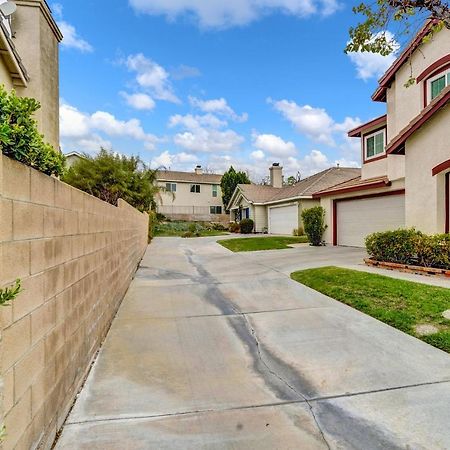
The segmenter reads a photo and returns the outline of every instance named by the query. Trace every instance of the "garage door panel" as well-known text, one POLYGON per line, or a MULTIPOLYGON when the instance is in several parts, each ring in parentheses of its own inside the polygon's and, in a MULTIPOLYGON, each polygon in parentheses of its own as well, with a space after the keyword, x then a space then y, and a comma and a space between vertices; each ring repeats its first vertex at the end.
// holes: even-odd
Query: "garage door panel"
POLYGON ((391 195, 380 197, 342 201, 337 203, 337 241, 338 245, 364 247, 365 237, 371 233, 390 230, 404 227, 405 223, 405 206, 404 195, 391 195))
POLYGON ((288 235, 292 235, 294 229, 298 227, 298 207, 295 203, 294 205, 290 205, 281 207, 269 208, 269 231, 271 234, 288 235))

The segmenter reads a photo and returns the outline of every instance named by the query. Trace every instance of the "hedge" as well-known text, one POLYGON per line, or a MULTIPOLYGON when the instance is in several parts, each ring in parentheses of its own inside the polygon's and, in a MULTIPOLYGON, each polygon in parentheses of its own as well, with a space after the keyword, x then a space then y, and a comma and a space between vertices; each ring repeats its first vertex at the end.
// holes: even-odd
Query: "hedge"
POLYGON ((249 234, 253 232, 254 227, 254 223, 252 219, 244 219, 239 222, 240 227, 240 230, 241 234, 249 234))
POLYGON ((301 214, 304 226, 304 230, 312 246, 318 246, 322 245, 322 241, 323 235, 326 229, 325 220, 325 212, 324 208, 320 206, 315 207, 303 210, 301 214))
POLYGON ((366 239, 366 248, 370 257, 378 261, 415 265, 444 269, 450 269, 450 234, 427 235, 414 229, 398 229, 400 230, 382 232, 371 234, 366 239))

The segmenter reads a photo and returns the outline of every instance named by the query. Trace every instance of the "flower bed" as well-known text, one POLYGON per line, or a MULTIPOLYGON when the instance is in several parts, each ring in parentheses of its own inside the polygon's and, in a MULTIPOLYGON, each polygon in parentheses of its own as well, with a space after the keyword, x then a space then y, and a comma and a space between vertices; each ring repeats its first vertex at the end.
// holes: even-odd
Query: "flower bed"
POLYGON ((364 259, 366 265, 383 268, 389 270, 395 270, 403 272, 423 275, 447 277, 450 278, 450 270, 412 265, 396 263, 379 261, 369 258, 364 259))

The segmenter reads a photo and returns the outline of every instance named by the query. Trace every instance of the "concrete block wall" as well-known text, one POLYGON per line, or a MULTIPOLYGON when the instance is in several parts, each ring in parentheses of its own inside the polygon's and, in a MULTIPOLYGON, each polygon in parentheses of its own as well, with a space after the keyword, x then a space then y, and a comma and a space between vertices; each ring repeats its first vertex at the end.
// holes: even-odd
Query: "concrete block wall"
POLYGON ((118 308, 147 245, 148 217, 122 201, 115 207, 6 157, 0 154, 0 286, 7 286, 20 277, 24 290, 10 306, 0 308, 0 422, 5 423, 7 435, 2 449, 28 449, 38 447, 49 448, 57 431, 63 423, 77 392, 118 308))

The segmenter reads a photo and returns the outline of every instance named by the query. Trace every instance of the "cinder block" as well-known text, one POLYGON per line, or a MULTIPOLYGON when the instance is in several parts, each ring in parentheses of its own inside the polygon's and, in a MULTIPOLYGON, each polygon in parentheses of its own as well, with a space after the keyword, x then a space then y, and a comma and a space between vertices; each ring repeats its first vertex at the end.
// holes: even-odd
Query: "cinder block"
POLYGON ((78 232, 78 212, 76 211, 69 211, 65 210, 64 213, 64 234, 67 235, 76 235, 78 232))
POLYGON ((55 382, 55 367, 54 360, 46 362, 45 368, 38 374, 33 384, 31 389, 32 393, 32 416, 36 415, 45 403, 48 396, 51 391, 53 386, 55 382))
POLYGON ((58 324, 64 322, 72 307, 71 303, 72 299, 72 289, 68 288, 55 297, 55 323, 58 324))
POLYGON ((64 264, 64 285, 66 288, 70 286, 76 282, 79 278, 79 259, 78 259, 70 261, 64 264))
POLYGON ((71 206, 72 210, 77 211, 83 211, 84 209, 84 194, 83 192, 76 189, 72 189, 71 192, 71 206))
POLYGON ((0 272, 0 285, 3 285, 12 282, 18 278, 24 278, 30 274, 30 243, 27 241, 14 241, 2 243, 3 255, 3 269, 1 274, 0 272))
POLYGON ((13 204, 13 236, 14 240, 36 239, 44 236, 44 210, 42 206, 29 203, 14 201, 13 204))
POLYGON ((53 268, 48 270, 45 272, 44 291, 44 299, 47 300, 52 298, 64 290, 64 265, 58 265, 53 268))
POLYGON ((70 210, 71 208, 71 198, 72 194, 71 192, 73 188, 66 184, 58 180, 55 183, 55 206, 59 208, 70 210))
POLYGON ((43 340, 30 349, 28 353, 14 366, 14 387, 15 401, 17 401, 34 382, 38 375, 44 368, 45 361, 44 354, 45 348, 43 340))
POLYGON ((12 240, 13 236, 13 226, 12 201, 5 199, 0 199, 0 242, 4 241, 8 241, 12 240))
POLYGON ((55 299, 51 299, 44 304, 36 310, 31 314, 31 336, 33 345, 40 340, 55 326, 56 320, 55 303, 55 299))
POLYGON ((72 245, 72 258, 78 258, 84 254, 85 253, 84 244, 84 236, 82 235, 75 235, 70 237, 72 245))
POLYGON ((65 324, 66 323, 62 322, 55 327, 49 332, 45 338, 45 359, 47 364, 54 359, 56 352, 61 349, 65 342, 65 324))
POLYGON ((14 370, 15 369, 11 368, 3 374, 3 409, 6 414, 13 406, 14 404, 14 370))
POLYGON ((54 240, 50 238, 48 239, 31 240, 30 245, 30 264, 31 274, 36 274, 44 271, 54 266, 55 265, 54 256, 54 240))
POLYGON ((60 264, 64 264, 72 259, 72 241, 70 236, 61 236, 63 237, 58 237, 54 239, 54 247, 55 265, 60 264))
POLYGON ((30 185, 31 171, 30 167, 24 165, 7 157, 3 157, 3 191, 2 193, 3 197, 16 200, 26 201, 30 201, 30 185))
POLYGON ((61 209, 53 207, 44 207, 44 236, 47 237, 64 236, 64 211, 61 209))
POLYGON ((44 303, 44 275, 43 273, 22 280, 22 292, 17 297, 12 304, 13 306, 13 320, 16 321, 28 314, 44 303))
POLYGON ((7 436, 3 444, 3 450, 15 449, 19 440, 26 430, 31 421, 31 389, 29 389, 22 397, 19 401, 9 412, 6 416, 4 422, 5 426, 8 431, 7 436))
POLYGON ((35 170, 31 170, 31 201, 37 204, 50 206, 54 206, 55 202, 55 178, 53 178, 35 170))
POLYGON ((7 369, 8 369, 22 357, 28 350, 31 344, 31 327, 30 316, 27 316, 12 324, 12 325, 3 331, 2 340, 3 352, 1 364, 2 369, 2 373, 7 369))

